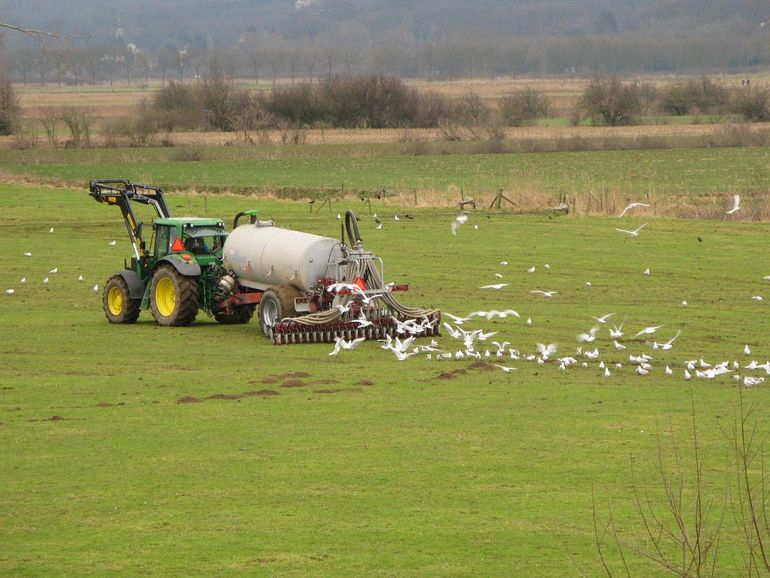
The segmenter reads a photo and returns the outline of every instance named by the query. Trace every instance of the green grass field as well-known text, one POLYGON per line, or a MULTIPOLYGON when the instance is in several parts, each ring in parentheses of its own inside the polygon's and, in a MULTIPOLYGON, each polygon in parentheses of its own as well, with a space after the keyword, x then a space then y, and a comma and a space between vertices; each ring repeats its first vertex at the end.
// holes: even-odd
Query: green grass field
MULTIPOLYGON (((0 185, 0 457, 0 572, 4 575, 63 575, 564 576, 603 574, 594 539, 592 493, 603 521, 610 506, 626 540, 640 545, 646 537, 633 503, 632 459, 658 510, 665 512, 656 463, 659 447, 671 459, 673 443, 681 450, 688 513, 693 488, 691 407, 694 402, 704 469, 704 492, 725 511, 716 573, 738 576, 744 549, 727 495, 735 491, 730 443, 740 392, 729 374, 713 380, 683 380, 684 360, 763 362, 770 357, 768 302, 751 299, 768 293, 767 224, 666 219, 524 216, 478 210, 453 238, 449 231, 453 210, 400 208, 371 204, 385 224, 379 231, 364 210, 361 222, 365 246, 384 260, 386 279, 410 283, 405 304, 432 305, 458 315, 478 310, 514 308, 522 317, 472 324, 495 331, 523 353, 534 353, 537 342, 560 344, 558 356, 575 355, 577 334, 592 327, 592 317, 611 312, 625 323, 627 351, 616 351, 603 328, 595 343, 613 372, 608 380, 595 361, 560 372, 556 362, 504 361, 519 370, 506 374, 484 362, 427 360, 418 355, 400 363, 372 342, 334 358, 329 345, 272 346, 255 323, 221 327, 201 313, 191 328, 160 328, 145 310, 136 326, 111 326, 103 316, 99 289, 130 253, 118 210, 92 202, 84 189, 0 185), (627 357, 644 352, 654 355, 651 375, 637 376, 627 357), (665 341, 682 330, 671 351, 653 351, 652 338, 665 341), (649 340, 629 337, 644 326, 663 325, 649 340), (637 239, 616 232, 650 222, 637 239), (500 281, 510 284, 500 291, 479 290, 481 285, 500 281), (550 300, 531 293, 533 289, 558 290, 550 300)), ((231 216, 240 209, 256 208, 285 227, 337 237, 340 223, 326 211, 310 214, 306 204, 237 196, 171 196, 173 213, 231 216)), ((237 182, 266 178, 257 161, 233 171, 233 163, 141 164, 142 179, 191 182, 209 170, 237 182)), ((89 177, 135 176, 128 165, 92 165, 63 156, 61 164, 20 167, 35 174, 85 181, 89 177)), ((767 384, 742 390, 765 439, 769 406, 767 384)), ((632 575, 657 575, 656 566, 626 551, 632 575)), ((615 573, 624 573, 618 551, 607 544, 607 557, 615 573)), ((347 168, 365 186, 379 186, 373 175, 347 168)), ((386 160, 371 171, 399 174, 396 161, 386 160)), ((444 335, 438 339, 447 351, 457 351, 459 343, 444 335)), ((734 151, 742 161, 766 150, 734 151)), ((312 171, 292 178, 313 184, 312 171)), ((724 174, 713 190, 732 183, 724 174)), ((503 159, 476 159, 502 166, 503 159)))
POLYGON ((452 203, 458 201, 460 189, 469 195, 493 195, 500 188, 512 195, 543 194, 552 196, 598 194, 673 196, 738 192, 754 195, 770 187, 770 151, 769 147, 605 151, 588 154, 580 152, 498 154, 402 155, 397 145, 346 146, 342 145, 282 147, 209 147, 198 149, 203 160, 179 161, 179 148, 0 151, 0 169, 8 173, 67 182, 78 186, 93 178, 125 178, 164 187, 204 190, 214 188, 235 191, 297 191, 312 195, 321 190, 396 190, 404 195, 404 203, 412 201, 412 191, 417 191, 418 199, 433 191, 452 203))

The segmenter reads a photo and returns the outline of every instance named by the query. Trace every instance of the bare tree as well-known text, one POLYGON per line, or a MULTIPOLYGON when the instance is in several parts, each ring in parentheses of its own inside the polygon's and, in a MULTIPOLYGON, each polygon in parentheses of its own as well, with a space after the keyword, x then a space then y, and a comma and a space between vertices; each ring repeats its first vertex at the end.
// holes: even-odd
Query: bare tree
POLYGON ((578 106, 586 112, 595 124, 601 123, 611 126, 632 124, 641 110, 641 100, 639 88, 632 84, 624 83, 616 76, 607 77, 595 76, 588 84, 579 102, 578 106))

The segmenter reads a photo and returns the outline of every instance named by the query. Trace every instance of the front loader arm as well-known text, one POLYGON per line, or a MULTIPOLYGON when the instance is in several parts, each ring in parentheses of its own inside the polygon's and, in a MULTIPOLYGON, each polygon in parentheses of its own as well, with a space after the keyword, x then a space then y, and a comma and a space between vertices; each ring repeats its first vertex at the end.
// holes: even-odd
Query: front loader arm
POLYGON ((141 234, 141 223, 137 222, 136 217, 131 206, 132 201, 153 206, 159 218, 165 218, 169 216, 169 211, 162 194, 161 189, 133 183, 127 180, 94 180, 89 182, 89 193, 96 201, 112 205, 117 205, 121 211, 137 261, 144 252, 143 241, 141 234))

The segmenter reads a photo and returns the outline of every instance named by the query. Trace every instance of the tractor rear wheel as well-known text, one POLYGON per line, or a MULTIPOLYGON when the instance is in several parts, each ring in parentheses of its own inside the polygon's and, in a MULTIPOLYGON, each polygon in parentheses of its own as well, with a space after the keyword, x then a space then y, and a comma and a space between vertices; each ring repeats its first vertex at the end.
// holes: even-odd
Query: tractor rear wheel
POLYGON ((244 324, 249 322, 255 310, 255 305, 241 305, 232 307, 232 311, 228 313, 224 311, 218 311, 214 312, 214 318, 221 324, 244 324))
POLYGON ((107 281, 103 294, 103 306, 106 317, 112 323, 135 323, 139 316, 141 299, 131 299, 128 285, 123 277, 119 275, 115 275, 107 281))
POLYGON ((295 298, 301 294, 295 287, 288 285, 274 286, 265 291, 259 303, 259 319, 261 328, 265 336, 272 339, 274 326, 283 318, 296 316, 296 311, 294 303, 295 298))
POLYGON ((191 324, 197 315, 198 309, 198 284, 196 278, 182 275, 172 265, 161 265, 153 275, 150 296, 151 309, 157 323, 164 326, 182 326, 191 324))

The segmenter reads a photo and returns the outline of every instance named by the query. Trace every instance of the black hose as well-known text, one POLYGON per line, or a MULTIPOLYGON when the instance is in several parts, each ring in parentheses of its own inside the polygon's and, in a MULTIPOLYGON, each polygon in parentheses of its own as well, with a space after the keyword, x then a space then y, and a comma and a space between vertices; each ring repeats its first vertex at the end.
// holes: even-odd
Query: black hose
POLYGON ((355 247, 362 244, 362 241, 356 217, 352 210, 347 210, 345 217, 345 226, 349 240, 353 245, 355 247))

